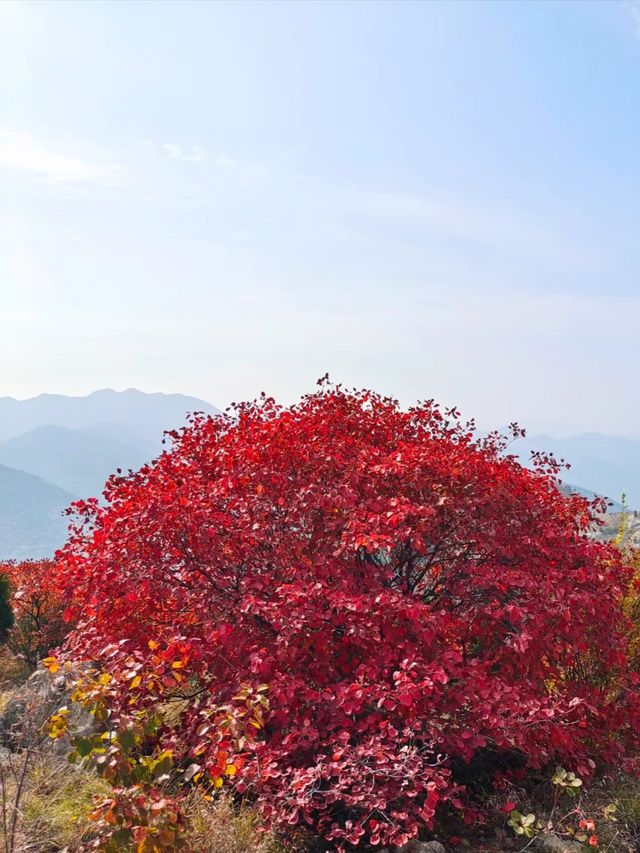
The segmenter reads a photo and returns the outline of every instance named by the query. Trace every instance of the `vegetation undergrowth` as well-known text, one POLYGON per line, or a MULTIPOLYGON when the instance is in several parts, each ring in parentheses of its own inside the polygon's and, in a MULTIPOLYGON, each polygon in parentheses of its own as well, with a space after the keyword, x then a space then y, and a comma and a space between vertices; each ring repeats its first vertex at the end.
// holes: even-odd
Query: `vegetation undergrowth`
POLYGON ((24 840, 24 849, 37 850, 41 853, 54 853, 65 849, 69 851, 81 850, 83 846, 95 836, 95 827, 90 817, 96 798, 105 796, 109 786, 94 773, 71 766, 64 757, 41 754, 34 761, 28 773, 21 811, 20 830, 24 840))
POLYGON ((213 802, 202 799, 201 795, 197 795, 185 804, 188 826, 186 834, 186 846, 189 851, 201 853, 293 853, 295 849, 302 850, 302 845, 285 844, 276 837, 274 833, 262 829, 259 815, 255 808, 235 804, 228 796, 221 796, 213 802))

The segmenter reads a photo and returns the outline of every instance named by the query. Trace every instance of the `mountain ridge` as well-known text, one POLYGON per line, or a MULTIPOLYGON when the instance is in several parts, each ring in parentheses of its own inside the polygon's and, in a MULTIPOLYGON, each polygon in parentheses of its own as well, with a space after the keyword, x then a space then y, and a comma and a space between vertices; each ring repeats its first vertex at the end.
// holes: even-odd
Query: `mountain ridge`
POLYGON ((117 438, 107 436, 89 428, 72 428, 49 425, 44 425, 0 442, 0 464, 30 473, 71 493, 83 496, 95 496, 99 494, 108 476, 118 468, 125 470, 138 468, 149 460, 149 455, 140 448, 124 443, 117 438))
POLYGON ((111 389, 102 389, 83 396, 71 396, 47 393, 21 400, 9 396, 0 397, 0 441, 14 437, 37 427, 46 425, 79 428, 121 421, 148 434, 149 430, 155 431, 159 441, 163 431, 180 426, 188 412, 201 411, 211 415, 220 414, 220 410, 211 404, 198 398, 180 394, 170 394, 162 392, 145 392, 130 388, 123 391, 111 389))
POLYGON ((508 450, 518 456, 523 465, 530 464, 531 451, 542 451, 553 454, 558 461, 563 460, 570 466, 562 472, 560 477, 619 503, 624 493, 630 507, 640 507, 640 439, 621 436, 609 436, 602 433, 592 432, 559 438, 544 434, 528 436, 515 440, 508 450))
POLYGON ((0 464, 0 559, 4 560, 48 557, 65 542, 68 522, 62 513, 77 497, 34 475, 0 464))
POLYGON ((102 389, 83 396, 44 394, 22 400, 11 397, 0 397, 0 559, 50 556, 65 541, 67 525, 61 513, 77 497, 99 497, 107 477, 117 469, 137 469, 160 453, 165 432, 185 425, 188 413, 197 411, 212 415, 220 414, 220 410, 208 402, 182 394, 148 393, 131 388, 122 391, 102 389))

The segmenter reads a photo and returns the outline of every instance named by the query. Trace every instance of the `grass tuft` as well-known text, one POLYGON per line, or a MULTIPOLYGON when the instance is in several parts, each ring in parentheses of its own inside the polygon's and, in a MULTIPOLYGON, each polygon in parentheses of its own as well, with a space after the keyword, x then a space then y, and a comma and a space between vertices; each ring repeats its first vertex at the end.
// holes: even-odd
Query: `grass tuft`
POLYGON ((109 789, 107 784, 91 772, 71 765, 64 758, 52 755, 42 755, 36 757, 27 774, 27 781, 20 808, 19 834, 21 843, 17 849, 42 853, 54 853, 65 850, 69 853, 80 850, 83 843, 91 839, 93 835, 93 825, 87 816, 91 811, 96 797, 105 796, 109 789))
POLYGON ((194 853, 293 853, 297 848, 290 843, 285 846, 274 834, 261 830, 260 820, 256 811, 250 806, 235 806, 229 797, 222 796, 213 801, 207 801, 201 798, 194 799, 189 809, 188 849, 194 853))

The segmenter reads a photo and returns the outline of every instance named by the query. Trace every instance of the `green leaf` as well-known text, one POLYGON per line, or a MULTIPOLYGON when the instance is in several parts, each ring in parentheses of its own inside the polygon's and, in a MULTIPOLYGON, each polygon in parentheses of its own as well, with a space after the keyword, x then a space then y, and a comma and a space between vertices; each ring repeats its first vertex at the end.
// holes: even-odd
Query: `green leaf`
POLYGON ((94 748, 94 743, 90 739, 86 738, 78 738, 75 743, 75 751, 78 756, 83 757, 90 755, 94 748))

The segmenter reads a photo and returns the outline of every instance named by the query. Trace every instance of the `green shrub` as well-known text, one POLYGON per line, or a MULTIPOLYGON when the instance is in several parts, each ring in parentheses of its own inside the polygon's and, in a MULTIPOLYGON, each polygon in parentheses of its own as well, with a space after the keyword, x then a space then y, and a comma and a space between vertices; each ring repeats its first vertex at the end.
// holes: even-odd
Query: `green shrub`
POLYGON ((3 573, 0 576, 0 643, 4 643, 14 623, 14 616, 11 604, 12 593, 9 576, 3 573))

